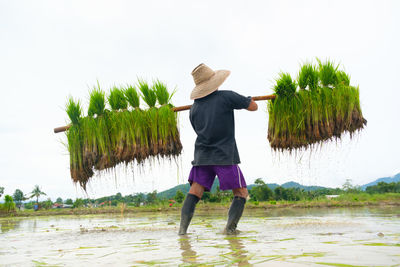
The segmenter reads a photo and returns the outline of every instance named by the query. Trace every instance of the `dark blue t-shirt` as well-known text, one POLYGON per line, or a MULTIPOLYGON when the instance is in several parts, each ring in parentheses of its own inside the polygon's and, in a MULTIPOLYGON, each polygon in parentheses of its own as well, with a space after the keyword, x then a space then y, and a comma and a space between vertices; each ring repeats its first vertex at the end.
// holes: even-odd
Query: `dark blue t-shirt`
POLYGON ((195 144, 194 159, 192 162, 192 166, 211 165, 232 165, 240 163, 240 160, 236 144, 235 138, 234 109, 245 109, 249 107, 251 101, 251 97, 246 97, 231 91, 223 90, 225 91, 216 91, 205 97, 195 100, 190 110, 190 120, 197 137, 195 144))

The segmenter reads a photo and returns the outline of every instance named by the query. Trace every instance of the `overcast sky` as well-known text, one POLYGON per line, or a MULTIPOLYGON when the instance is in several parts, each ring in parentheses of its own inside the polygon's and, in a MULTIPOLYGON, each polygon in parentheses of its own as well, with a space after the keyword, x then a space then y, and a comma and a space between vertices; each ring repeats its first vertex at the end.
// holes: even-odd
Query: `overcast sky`
POLYGON ((86 194, 71 182, 65 134, 53 134, 53 128, 68 123, 64 108, 68 95, 82 100, 87 111, 88 91, 98 80, 104 89, 116 84, 135 83, 138 76, 148 79, 157 78, 178 89, 172 101, 176 106, 190 104, 189 95, 195 85, 190 74, 193 68, 202 62, 214 69, 231 69, 231 75, 220 89, 234 90, 244 95, 263 95, 272 93, 273 81, 281 70, 296 76, 300 63, 318 57, 322 59, 329 58, 342 65, 351 76, 351 84, 360 86, 360 96, 363 113, 368 122, 367 128, 351 141, 347 135, 340 143, 324 144, 320 149, 291 156, 273 153, 267 141, 268 116, 265 103, 260 103, 258 112, 236 111, 236 137, 242 162, 241 167, 249 185, 261 176, 267 184, 294 181, 307 185, 340 186, 348 179, 352 179, 354 184, 362 184, 384 176, 392 176, 400 171, 400 140, 399 136, 400 98, 399 78, 400 66, 400 1, 325 1, 321 0, 309 1, 116 1, 12 1, 0 0, 0 186, 5 187, 5 194, 12 194, 17 187, 27 194, 37 183, 50 198, 100 197, 120 192, 124 195, 138 192, 161 191, 185 182, 191 166, 195 136, 188 119, 188 112, 179 113, 179 124, 184 151, 178 162, 153 163, 140 172, 135 167, 117 168, 115 173, 104 173, 93 179, 86 194))

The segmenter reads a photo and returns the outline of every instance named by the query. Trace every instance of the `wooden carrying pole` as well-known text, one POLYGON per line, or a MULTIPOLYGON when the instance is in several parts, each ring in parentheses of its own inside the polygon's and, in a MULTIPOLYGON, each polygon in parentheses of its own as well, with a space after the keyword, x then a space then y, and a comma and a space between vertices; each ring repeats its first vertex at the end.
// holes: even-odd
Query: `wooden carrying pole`
MULTIPOLYGON (((267 95, 265 96, 258 96, 252 97, 252 100, 256 101, 269 100, 275 99, 276 96, 274 95, 267 95)), ((173 110, 174 112, 185 111, 183 110, 188 110, 190 109, 192 105, 186 105, 184 106, 174 107, 173 110)), ((67 125, 65 126, 54 128, 54 133, 58 133, 63 132, 67 130, 71 127, 71 125, 67 125)))

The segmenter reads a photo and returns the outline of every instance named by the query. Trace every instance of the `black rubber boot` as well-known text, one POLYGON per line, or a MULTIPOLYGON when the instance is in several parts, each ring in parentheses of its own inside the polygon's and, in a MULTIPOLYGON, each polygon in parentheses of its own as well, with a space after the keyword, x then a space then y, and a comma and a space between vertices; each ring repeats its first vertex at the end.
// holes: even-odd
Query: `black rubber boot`
POLYGON ((179 235, 185 235, 187 232, 188 227, 190 223, 194 213, 196 204, 197 204, 200 199, 195 195, 188 193, 185 200, 181 210, 181 219, 180 224, 179 235))
POLYGON ((228 214, 228 221, 225 229, 225 233, 228 234, 235 234, 237 225, 242 215, 246 201, 246 199, 238 196, 235 196, 230 207, 228 214))

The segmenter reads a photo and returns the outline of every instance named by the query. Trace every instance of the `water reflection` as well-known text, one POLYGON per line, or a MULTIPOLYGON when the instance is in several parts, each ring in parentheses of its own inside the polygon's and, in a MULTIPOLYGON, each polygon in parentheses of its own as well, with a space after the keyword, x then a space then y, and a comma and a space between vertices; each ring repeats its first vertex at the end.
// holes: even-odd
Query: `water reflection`
POLYGON ((33 221, 32 230, 32 232, 36 232, 37 230, 37 220, 36 217, 33 221))
POLYGON ((196 264, 197 262, 197 253, 192 248, 191 241, 189 237, 185 236, 186 237, 180 238, 178 239, 180 244, 180 248, 182 252, 181 254, 183 263, 196 264))
POLYGON ((232 252, 232 263, 235 263, 235 265, 240 266, 252 266, 248 261, 249 258, 247 254, 248 252, 243 244, 243 241, 237 238, 233 237, 234 238, 228 238, 229 246, 232 252))
POLYGON ((5 233, 11 230, 17 229, 20 225, 20 220, 16 220, 10 219, 11 220, 4 219, 6 220, 1 220, 0 223, 1 233, 5 233))
MULTIPOLYGON (((252 266, 252 264, 248 261, 250 258, 242 240, 236 236, 229 236, 225 239, 229 242, 229 246, 230 252, 225 254, 224 255, 225 261, 227 257, 230 261, 230 265, 239 266, 252 266)), ((186 236, 178 239, 180 246, 181 254, 181 258, 182 264, 187 265, 193 266, 191 265, 201 264, 199 257, 197 253, 193 248, 192 244, 193 240, 190 237, 186 236)))

